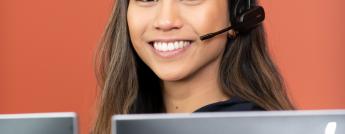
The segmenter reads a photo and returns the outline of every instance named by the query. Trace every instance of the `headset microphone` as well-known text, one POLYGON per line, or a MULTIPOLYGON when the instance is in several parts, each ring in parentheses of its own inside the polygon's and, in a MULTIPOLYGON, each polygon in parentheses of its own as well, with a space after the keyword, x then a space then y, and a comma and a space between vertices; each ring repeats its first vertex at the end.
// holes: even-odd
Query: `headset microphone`
POLYGON ((200 40, 203 40, 201 41, 209 39, 215 36, 223 33, 232 29, 234 28, 231 26, 230 26, 226 28, 216 32, 207 34, 202 36, 200 36, 200 40))
POLYGON ((241 16, 236 17, 236 21, 234 26, 230 26, 226 28, 216 32, 207 34, 202 36, 200 36, 200 40, 204 41, 205 40, 209 39, 217 35, 221 34, 225 32, 233 29, 234 30, 240 34, 243 33, 245 33, 259 25, 265 18, 265 14, 264 9, 260 6, 254 6, 252 7, 251 7, 246 11, 240 15, 241 16))

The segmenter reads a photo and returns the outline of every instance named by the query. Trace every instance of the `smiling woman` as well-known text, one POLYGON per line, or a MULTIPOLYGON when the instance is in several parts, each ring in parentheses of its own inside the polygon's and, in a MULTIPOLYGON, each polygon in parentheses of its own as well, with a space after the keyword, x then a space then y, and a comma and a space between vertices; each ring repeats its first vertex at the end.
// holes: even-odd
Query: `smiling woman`
POLYGON ((200 112, 221 111, 275 110, 287 110, 294 109, 286 94, 285 88, 281 76, 268 55, 263 26, 259 25, 246 31, 240 31, 232 30, 204 41, 200 40, 200 35, 219 30, 230 25, 237 25, 239 15, 258 4, 253 0, 120 0, 116 0, 114 11, 104 35, 104 39, 99 50, 98 65, 99 84, 101 88, 99 110, 97 120, 93 130, 94 134, 110 133, 110 120, 112 115, 117 114, 148 113, 200 112))

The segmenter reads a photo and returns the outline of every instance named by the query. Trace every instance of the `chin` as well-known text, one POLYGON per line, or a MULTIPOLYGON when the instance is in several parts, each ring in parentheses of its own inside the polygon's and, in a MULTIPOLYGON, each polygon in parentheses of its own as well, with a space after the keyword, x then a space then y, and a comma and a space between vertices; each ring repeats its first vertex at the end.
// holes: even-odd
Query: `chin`
POLYGON ((168 72, 159 72, 161 73, 157 72, 157 73, 155 72, 158 77, 163 81, 179 81, 185 78, 186 76, 185 77, 184 73, 168 72))

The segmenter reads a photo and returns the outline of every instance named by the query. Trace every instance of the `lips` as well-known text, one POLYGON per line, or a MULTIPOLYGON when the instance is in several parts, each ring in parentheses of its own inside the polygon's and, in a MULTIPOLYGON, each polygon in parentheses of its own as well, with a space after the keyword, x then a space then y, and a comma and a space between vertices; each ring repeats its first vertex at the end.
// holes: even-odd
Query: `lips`
POLYGON ((178 40, 157 40, 149 42, 149 43, 152 47, 155 53, 159 55, 161 57, 166 58, 170 58, 174 57, 178 55, 181 55, 192 43, 193 45, 193 41, 191 40, 180 40, 176 39, 178 40))
POLYGON ((155 50, 163 52, 169 51, 173 51, 178 49, 182 49, 190 45, 191 43, 191 41, 183 40, 185 41, 181 40, 180 41, 176 40, 178 41, 156 41, 152 42, 152 44, 155 50))

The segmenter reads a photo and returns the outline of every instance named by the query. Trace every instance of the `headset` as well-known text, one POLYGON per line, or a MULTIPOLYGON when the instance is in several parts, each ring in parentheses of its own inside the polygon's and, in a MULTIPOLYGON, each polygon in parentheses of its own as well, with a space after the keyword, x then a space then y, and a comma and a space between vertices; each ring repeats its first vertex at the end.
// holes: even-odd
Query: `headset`
POLYGON ((230 30, 234 30, 235 34, 244 34, 248 32, 252 29, 256 27, 262 22, 264 21, 265 17, 265 13, 264 8, 255 4, 257 3, 253 0, 229 0, 228 4, 230 17, 231 26, 216 32, 207 34, 199 37, 203 41, 209 39, 215 36, 223 33, 230 30))

